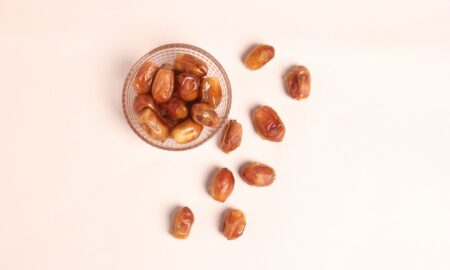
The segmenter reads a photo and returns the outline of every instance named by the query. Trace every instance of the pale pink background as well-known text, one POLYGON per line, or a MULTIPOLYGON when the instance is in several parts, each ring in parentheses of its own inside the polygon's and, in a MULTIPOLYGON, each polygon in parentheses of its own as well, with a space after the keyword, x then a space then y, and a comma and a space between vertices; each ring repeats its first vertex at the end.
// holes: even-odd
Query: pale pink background
POLYGON ((216 269, 341 269, 345 270, 416 269, 449 270, 450 266, 450 4, 449 0, 309 1, 118 1, 0 0, 0 121, 2 125, 0 148, 0 270, 216 269), (217 137, 195 150, 180 153, 164 152, 148 146, 132 133, 122 114, 120 98, 122 83, 133 62, 152 48, 169 42, 184 42, 199 46, 210 52, 223 64, 232 82, 234 98, 230 116, 243 123, 244 135, 242 147, 230 155, 223 155, 216 145, 217 137), (227 166, 234 171, 244 162, 253 159, 268 163, 277 169, 278 179, 271 188, 257 189, 247 186, 237 177, 236 190, 224 205, 211 200, 206 193, 206 178, 215 166, 227 166), (249 110, 258 104, 269 104, 278 110, 287 127, 286 139, 280 145, 263 141, 254 134, 249 117, 249 110), (292 101, 284 93, 280 78, 287 67, 297 63, 308 65, 313 77, 311 98, 303 102, 292 101), (229 206, 239 207, 247 213, 248 226, 243 238, 227 242, 218 231, 218 216, 229 206), (176 206, 187 204, 194 210, 197 219, 189 241, 177 241, 168 234, 168 215, 176 206), (270 43, 277 49, 275 59, 260 71, 250 73, 240 62, 241 54, 254 42, 270 43))

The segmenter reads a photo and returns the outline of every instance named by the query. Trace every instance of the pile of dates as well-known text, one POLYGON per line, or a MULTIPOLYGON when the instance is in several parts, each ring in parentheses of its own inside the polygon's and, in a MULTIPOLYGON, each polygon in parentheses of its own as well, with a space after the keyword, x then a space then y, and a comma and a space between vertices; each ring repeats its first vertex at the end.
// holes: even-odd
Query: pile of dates
POLYGON ((203 61, 189 54, 178 54, 175 59, 173 65, 166 64, 159 66, 150 61, 144 62, 135 76, 133 84, 137 94, 133 106, 135 112, 139 117, 138 121, 141 126, 153 140, 164 141, 171 137, 179 144, 184 144, 192 141, 199 137, 204 127, 213 127, 219 124, 220 119, 215 110, 222 100, 222 90, 218 79, 214 77, 207 77, 208 67, 203 61))

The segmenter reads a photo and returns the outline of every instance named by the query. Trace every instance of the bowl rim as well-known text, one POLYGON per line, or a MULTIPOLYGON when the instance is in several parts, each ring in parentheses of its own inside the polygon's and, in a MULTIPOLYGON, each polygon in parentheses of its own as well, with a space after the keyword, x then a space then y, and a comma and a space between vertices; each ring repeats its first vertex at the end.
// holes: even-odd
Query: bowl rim
POLYGON ((169 43, 157 47, 148 52, 137 60, 133 65, 127 75, 123 86, 122 95, 122 109, 125 115, 125 117, 129 125, 135 134, 145 142, 155 147, 163 150, 174 151, 183 151, 192 149, 197 147, 203 144, 211 139, 221 128, 224 124, 228 118, 229 113, 231 108, 232 98, 232 93, 231 84, 229 80, 228 76, 225 70, 216 58, 206 51, 198 47, 189 44, 181 43, 169 43), (223 118, 219 125, 217 125, 210 135, 197 143, 189 146, 177 148, 163 146, 156 144, 142 136, 135 128, 132 123, 132 121, 126 109, 125 99, 127 88, 136 70, 148 56, 156 53, 171 48, 182 48, 191 50, 196 51, 202 54, 212 61, 217 67, 222 74, 227 88, 227 92, 229 97, 229 101, 223 118))

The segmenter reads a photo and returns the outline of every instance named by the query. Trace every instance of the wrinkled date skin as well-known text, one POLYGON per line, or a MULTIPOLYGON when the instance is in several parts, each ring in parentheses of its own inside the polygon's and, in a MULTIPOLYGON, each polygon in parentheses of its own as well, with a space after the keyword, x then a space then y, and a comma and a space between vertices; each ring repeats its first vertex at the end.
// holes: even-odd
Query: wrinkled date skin
POLYGON ((225 202, 226 200, 231 194, 234 188, 235 179, 232 173, 229 169, 225 168, 220 168, 222 169, 219 169, 210 183, 209 188, 210 194, 213 199, 220 202, 225 202))
POLYGON ((161 113, 163 115, 171 119, 172 120, 180 120, 184 119, 188 116, 189 112, 188 108, 185 103, 178 98, 176 97, 172 97, 167 102, 160 105, 161 113))
POLYGON ((188 102, 197 99, 198 95, 198 89, 200 84, 200 80, 195 76, 191 74, 187 73, 184 73, 177 75, 175 80, 176 86, 176 90, 179 97, 183 100, 188 102))
POLYGON ((161 119, 157 113, 151 109, 149 108, 148 108, 143 111, 138 120, 143 129, 144 129, 151 138, 160 141, 164 141, 168 138, 169 134, 169 128, 163 119, 161 119))
POLYGON ((201 78, 205 76, 208 72, 208 66, 201 60, 191 55, 187 54, 177 54, 177 55, 174 62, 174 70, 178 72, 186 72, 194 75, 197 77, 201 78))
POLYGON ((230 120, 228 124, 223 129, 221 138, 220 147, 223 152, 228 153, 234 150, 240 146, 242 138, 242 127, 240 123, 239 123, 235 120, 230 120))
POLYGON ((149 92, 154 78, 158 70, 158 66, 152 62, 148 61, 143 63, 141 67, 137 73, 134 80, 134 88, 137 94, 144 94, 149 92))
POLYGON ((152 87, 152 96, 155 102, 159 104, 166 102, 169 100, 173 93, 174 85, 174 74, 172 70, 168 69, 160 69, 157 73, 154 79, 154 81, 152 87))
POLYGON ((222 231, 225 237, 229 240, 233 240, 239 238, 243 233, 245 229, 246 223, 246 219, 245 215, 241 210, 237 209, 230 209, 226 210, 223 216, 223 222, 222 231))
POLYGON ((133 103, 133 107, 134 111, 136 114, 140 114, 144 109, 149 108, 154 109, 152 110, 157 111, 159 110, 157 105, 154 101, 152 97, 148 95, 141 94, 136 96, 133 103))
POLYGON ((264 139, 275 142, 280 142, 283 140, 285 133, 285 127, 282 121, 278 115, 275 110, 268 106, 261 106, 253 112, 253 123, 256 130, 259 135, 264 139))
POLYGON ((275 51, 273 47, 269 45, 258 45, 254 47, 247 53, 247 54, 244 59, 244 63, 248 69, 252 70, 256 70, 262 67, 268 62, 275 56, 275 51))
POLYGON ((253 186, 259 187, 268 186, 272 184, 276 178, 275 170, 269 166, 262 163, 256 162, 249 162, 242 167, 241 171, 241 175, 245 182, 253 186))
POLYGON ((198 124, 189 118, 178 124, 172 129, 171 134, 174 139, 177 143, 182 144, 188 143, 194 140, 199 137, 202 131, 203 127, 202 125, 198 124))
POLYGON ((191 116, 194 121, 204 126, 210 127, 214 126, 219 123, 220 119, 218 115, 214 109, 214 107, 206 103, 196 103, 198 104, 194 104, 191 108, 191 116))
POLYGON ((298 100, 305 99, 309 96, 310 92, 311 76, 309 71, 306 67, 302 66, 296 66, 292 68, 285 74, 284 79, 288 94, 293 98, 298 100))
POLYGON ((202 78, 199 91, 200 95, 200 101, 204 103, 207 103, 213 106, 213 107, 217 107, 220 103, 222 98, 222 92, 219 80, 217 78, 213 77, 204 77, 206 78, 202 78))
POLYGON ((171 232, 172 236, 178 239, 186 239, 189 235, 191 229, 195 220, 193 212, 187 207, 183 207, 178 210, 175 214, 173 218, 172 224, 172 228, 171 232))

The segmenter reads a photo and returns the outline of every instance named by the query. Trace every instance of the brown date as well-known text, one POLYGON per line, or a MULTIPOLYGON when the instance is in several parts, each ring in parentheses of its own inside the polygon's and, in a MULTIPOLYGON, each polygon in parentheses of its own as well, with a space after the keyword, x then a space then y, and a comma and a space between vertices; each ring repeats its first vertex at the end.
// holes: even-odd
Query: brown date
POLYGON ((201 60, 191 55, 181 53, 183 54, 177 54, 177 55, 174 62, 174 67, 175 71, 180 72, 187 72, 196 76, 200 78, 205 76, 208 72, 208 66, 201 60))
POLYGON ((285 134, 285 127, 282 121, 276 112, 271 107, 267 106, 261 106, 253 112, 253 123, 256 130, 259 135, 264 139, 275 142, 279 142, 282 141, 285 134))
POLYGON ((288 94, 293 98, 298 100, 307 98, 309 96, 310 92, 311 76, 309 71, 306 67, 299 65, 301 66, 296 66, 292 68, 285 74, 284 79, 288 94))
POLYGON ((178 120, 185 119, 188 115, 189 111, 188 108, 185 103, 178 98, 176 97, 171 97, 168 101, 160 105, 160 111, 162 115, 171 119, 172 120, 178 120))
POLYGON ((218 170, 210 183, 209 188, 210 194, 213 199, 220 202, 225 202, 226 200, 231 194, 234 188, 235 179, 232 173, 229 169, 225 168, 222 168, 218 170))
POLYGON ((191 116, 194 121, 204 126, 210 127, 214 126, 219 123, 220 119, 218 115, 214 109, 214 107, 206 103, 196 103, 198 104, 194 104, 191 108, 191 116))
POLYGON ((251 70, 256 70, 262 67, 274 57, 275 53, 275 51, 273 47, 269 45, 265 45, 261 44, 254 47, 248 52, 244 59, 244 62, 247 68, 251 70))
POLYGON ((182 144, 188 143, 194 140, 198 137, 199 137, 202 131, 203 127, 202 125, 198 124, 189 118, 178 124, 172 129, 171 134, 174 139, 177 143, 182 144))
POLYGON ((149 108, 146 108, 139 117, 138 121, 141 126, 147 133, 151 138, 160 141, 164 141, 168 138, 169 134, 169 128, 165 122, 156 112, 149 108))
POLYGON ((230 209, 226 210, 223 216, 223 220, 222 231, 224 235, 228 240, 232 240, 236 239, 242 235, 245 229, 246 225, 246 219, 245 215, 241 210, 237 209, 230 209))
POLYGON ((275 181, 276 177, 274 169, 269 166, 262 163, 256 162, 249 162, 242 167, 241 171, 241 175, 245 182, 253 186, 261 187, 270 185, 275 181))
POLYGON ((168 101, 172 95, 174 87, 174 74, 172 70, 168 69, 160 69, 156 74, 152 87, 152 96, 155 102, 160 104, 168 101))
POLYGON ((200 82, 200 80, 195 76, 191 74, 187 73, 177 74, 175 81, 177 94, 183 100, 188 102, 197 99, 198 95, 198 90, 200 82))
POLYGON ((155 103, 152 97, 148 95, 142 94, 136 96, 133 103, 133 107, 134 111, 136 114, 140 114, 144 109, 149 108, 153 109, 154 111, 158 111, 158 107, 155 103))
POLYGON ((141 67, 137 73, 134 80, 134 88, 137 94, 144 94, 149 92, 154 78, 156 73, 157 73, 158 67, 157 65, 150 61, 148 61, 143 63, 141 67))
POLYGON ((228 124, 223 129, 221 138, 220 147, 223 152, 228 153, 234 150, 240 146, 242 138, 242 126, 235 120, 230 120, 228 124))
POLYGON ((189 235, 191 229, 195 220, 193 212, 187 207, 181 207, 175 214, 172 221, 172 228, 171 232, 172 236, 178 239, 186 239, 189 235))
POLYGON ((215 107, 216 107, 220 104, 222 97, 222 92, 219 80, 215 77, 204 77, 206 78, 202 78, 199 91, 200 99, 201 102, 210 104, 211 105, 215 107))

